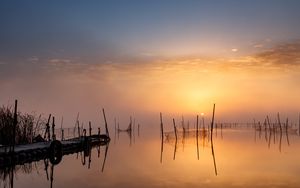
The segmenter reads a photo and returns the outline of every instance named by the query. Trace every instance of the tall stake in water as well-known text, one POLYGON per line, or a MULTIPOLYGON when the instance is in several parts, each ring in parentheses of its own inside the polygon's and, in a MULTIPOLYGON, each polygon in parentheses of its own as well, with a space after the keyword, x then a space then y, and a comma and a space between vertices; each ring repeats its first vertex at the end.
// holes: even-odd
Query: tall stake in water
POLYGON ((163 132, 163 126, 162 113, 160 111, 160 119, 161 125, 160 123, 161 127, 161 137, 163 140, 163 134, 164 130, 163 132))
POLYGON ((199 119, 198 121, 198 116, 197 114, 196 127, 196 137, 197 141, 196 139, 197 143, 197 157, 199 161, 199 150, 198 137, 198 123, 199 119))
POLYGON ((211 126, 211 139, 212 141, 213 128, 214 122, 215 108, 215 103, 213 107, 213 112, 211 126))
POLYGON ((163 149, 163 142, 164 138, 163 131, 163 125, 162 114, 160 111, 160 117, 161 125, 160 123, 161 127, 161 152, 160 159, 160 163, 162 163, 163 149))
POLYGON ((299 130, 298 131, 300 136, 300 112, 299 114, 299 123, 298 127, 299 125, 299 130))
POLYGON ((53 117, 52 126, 52 140, 56 140, 55 131, 55 118, 53 115, 52 119, 53 117))
POLYGON ((278 121, 280 129, 281 134, 282 133, 282 129, 281 125, 279 111, 277 115, 278 115, 278 121))
POLYGON ((109 133, 107 123, 106 117, 105 113, 104 108, 102 109, 105 123, 106 134, 109 138, 109 133))
POLYGON ((173 123, 175 135, 176 143, 177 141, 177 131, 174 118, 173 119, 173 123))

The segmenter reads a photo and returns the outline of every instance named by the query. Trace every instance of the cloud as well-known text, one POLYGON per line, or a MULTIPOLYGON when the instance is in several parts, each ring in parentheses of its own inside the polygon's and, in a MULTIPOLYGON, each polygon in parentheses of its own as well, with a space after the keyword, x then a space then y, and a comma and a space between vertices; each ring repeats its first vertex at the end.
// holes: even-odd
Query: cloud
POLYGON ((157 56, 153 53, 149 52, 143 52, 139 55, 147 57, 154 57, 157 56))
POLYGON ((28 61, 32 63, 37 63, 40 59, 38 57, 34 56, 29 58, 28 57, 28 61))
POLYGON ((262 44, 256 44, 252 46, 255 48, 261 48, 265 46, 262 44))
POLYGON ((69 59, 51 59, 47 62, 52 63, 69 63, 72 61, 69 59))
POLYGON ((266 51, 259 53, 256 55, 254 56, 257 58, 261 61, 279 65, 279 64, 284 65, 282 64, 289 65, 300 65, 300 40, 297 40, 296 42, 290 43, 281 44, 270 49, 266 51))

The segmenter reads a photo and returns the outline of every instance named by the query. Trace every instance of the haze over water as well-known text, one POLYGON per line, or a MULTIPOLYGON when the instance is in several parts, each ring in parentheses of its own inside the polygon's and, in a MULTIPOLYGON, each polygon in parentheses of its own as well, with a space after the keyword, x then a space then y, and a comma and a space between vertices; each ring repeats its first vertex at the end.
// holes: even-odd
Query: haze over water
MULTIPOLYGON (((149 156, 159 157, 159 113, 162 111, 167 130, 173 130, 172 117, 179 123, 182 117, 194 127, 196 115, 202 114, 207 125, 211 120, 212 106, 216 104, 215 122, 235 122, 242 123, 264 121, 267 115, 275 124, 278 111, 282 119, 289 118, 289 122, 294 128, 298 127, 300 107, 300 10, 300 1, 259 0, 245 1, 230 0, 226 1, 191 0, 185 1, 170 0, 162 1, 127 0, 99 1, 27 1, 21 2, 5 0, 0 2, 0 105, 12 106, 16 98, 19 102, 18 109, 22 112, 40 114, 45 118, 51 113, 59 120, 63 117, 63 127, 74 127, 78 112, 80 123, 86 128, 90 120, 94 131, 100 126, 103 131, 104 122, 101 110, 105 109, 110 131, 113 132, 115 118, 122 128, 127 128, 131 115, 147 138, 128 149, 123 142, 119 145, 110 145, 113 155, 129 154, 124 168, 113 166, 119 161, 112 155, 107 170, 103 175, 103 181, 107 180, 107 187, 116 187, 125 182, 112 179, 113 175, 121 178, 129 169, 134 171, 126 185, 135 186, 149 185, 151 187, 175 186, 174 179, 178 179, 178 187, 204 185, 208 186, 212 182, 211 188, 220 184, 240 187, 244 185, 251 187, 253 182, 268 180, 272 186, 282 186, 280 179, 289 181, 292 186, 300 185, 293 175, 300 168, 292 154, 299 155, 295 148, 298 144, 298 137, 293 137, 293 141, 287 152, 274 153, 252 143, 253 129, 249 130, 247 135, 239 132, 228 138, 238 138, 233 141, 216 139, 216 156, 220 163, 220 171, 221 179, 216 179, 213 174, 205 175, 203 183, 198 181, 194 166, 201 166, 193 154, 195 143, 189 145, 183 155, 184 159, 179 157, 170 167, 167 161, 162 165, 149 159, 149 156), (184 175, 191 178, 183 182, 177 174, 183 166, 186 167, 184 175), (243 178, 240 182, 234 178, 232 174, 239 174, 243 168, 254 170, 242 173, 243 178), (256 175, 265 164, 270 167, 262 178, 256 175), (247 158, 233 163, 228 159, 236 155, 247 158), (154 178, 136 183, 132 183, 142 175, 154 178), (134 164, 132 160, 143 152, 141 163, 134 164), (272 174, 273 167, 275 172, 284 167, 283 174, 272 174), (251 140, 249 152, 242 149, 251 140), (257 158, 270 158, 267 164, 257 158), (232 148, 232 154, 223 148, 232 148), (260 157, 255 155, 262 152, 264 156, 260 157), (160 175, 152 174, 157 170, 160 175), (247 137, 242 139, 240 133, 247 137), (248 159, 255 163, 247 163, 248 159)), ((97 187, 95 169, 84 173, 91 187, 97 187)), ((73 156, 69 156, 61 165, 69 167, 75 162, 73 156)), ((210 153, 205 156, 201 164, 205 165, 205 173, 212 167, 207 167, 210 153)), ((172 159, 172 148, 167 145, 165 155, 172 159)), ((57 187, 61 187, 66 179, 62 178, 57 181, 57 187)), ((75 177, 80 176, 81 166, 77 167, 75 177)), ((34 174, 34 181, 39 185, 38 178, 34 174)), ((87 182, 81 182, 70 186, 83 185, 87 182)))

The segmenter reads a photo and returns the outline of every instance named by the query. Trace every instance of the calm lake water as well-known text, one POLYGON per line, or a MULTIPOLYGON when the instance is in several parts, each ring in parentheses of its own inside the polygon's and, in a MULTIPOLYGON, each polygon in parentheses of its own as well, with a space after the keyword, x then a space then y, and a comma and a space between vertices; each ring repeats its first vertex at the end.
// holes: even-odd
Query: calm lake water
MULTIPOLYGON (((91 155, 86 157, 81 153, 63 156, 62 161, 57 165, 53 166, 49 163, 41 161, 16 167, 13 180, 14 188, 20 188, 29 187, 33 188, 44 187, 52 187, 56 188, 65 187, 79 188, 106 187, 300 187, 300 180, 298 176, 300 172, 300 138, 296 133, 287 135, 278 133, 274 139, 274 134, 256 132, 252 129, 224 129, 213 133, 213 146, 208 136, 200 135, 197 142, 194 131, 184 136, 180 133, 177 143, 172 133, 166 137, 162 144, 159 134, 147 135, 143 133, 133 135, 131 141, 128 134, 124 132, 112 136, 112 140, 108 146, 95 147, 91 151, 91 155)), ((0 187, 10 187, 9 175, 5 178, 2 170, 1 175, 0 187)))

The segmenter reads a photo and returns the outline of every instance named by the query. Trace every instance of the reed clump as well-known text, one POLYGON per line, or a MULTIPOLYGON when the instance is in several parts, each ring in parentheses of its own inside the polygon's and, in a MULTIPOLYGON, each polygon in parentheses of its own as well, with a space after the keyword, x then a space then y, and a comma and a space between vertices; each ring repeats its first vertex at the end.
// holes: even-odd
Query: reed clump
POLYGON ((46 123, 45 121, 46 120, 41 118, 41 116, 38 117, 34 114, 29 114, 25 113, 17 112, 17 121, 15 133, 15 138, 13 138, 14 126, 13 127, 14 121, 14 112, 11 106, 3 106, 1 107, 0 108, 0 145, 9 145, 13 144, 13 139, 15 140, 15 144, 24 144, 31 143, 35 140, 33 139, 40 134, 42 129, 44 128, 46 123))

